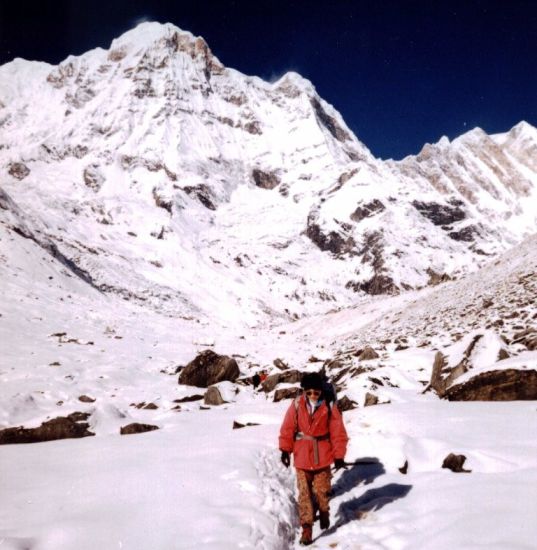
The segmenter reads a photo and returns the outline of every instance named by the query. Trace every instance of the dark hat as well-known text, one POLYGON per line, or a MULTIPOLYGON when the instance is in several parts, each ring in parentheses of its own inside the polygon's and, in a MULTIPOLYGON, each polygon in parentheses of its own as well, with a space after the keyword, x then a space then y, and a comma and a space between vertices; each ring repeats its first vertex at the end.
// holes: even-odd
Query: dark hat
POLYGON ((309 389, 313 389, 322 390, 323 388, 323 380, 319 373, 313 372, 315 373, 308 373, 303 376, 301 383, 301 387, 305 390, 309 389))

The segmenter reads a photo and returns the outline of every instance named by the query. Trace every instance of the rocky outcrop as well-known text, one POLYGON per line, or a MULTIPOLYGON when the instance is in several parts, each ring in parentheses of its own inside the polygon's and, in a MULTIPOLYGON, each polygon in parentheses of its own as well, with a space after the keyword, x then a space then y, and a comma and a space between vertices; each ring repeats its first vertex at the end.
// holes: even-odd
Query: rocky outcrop
POLYGON ((215 201, 211 190, 208 185, 202 184, 192 186, 184 186, 182 189, 186 194, 192 197, 197 199, 203 206, 210 210, 216 210, 215 201))
POLYGON ((71 438, 79 438, 96 435, 88 430, 89 425, 85 420, 91 416, 87 413, 76 412, 64 417, 59 417, 45 422, 36 428, 29 428, 17 427, 0 430, 0 444, 34 443, 71 438))
POLYGON ((348 235, 344 228, 340 231, 323 231, 319 223, 317 210, 313 210, 309 215, 307 221, 306 236, 316 244, 320 250, 331 252, 338 256, 353 253, 356 247, 356 243, 352 236, 348 235))
POLYGON ((384 204, 378 199, 375 199, 367 203, 359 206, 358 206, 354 212, 350 214, 350 219, 358 223, 364 219, 372 216, 385 210, 384 204))
POLYGON ((465 382, 451 387, 445 392, 445 397, 451 401, 502 401, 525 400, 537 400, 537 370, 526 370, 506 369, 504 370, 495 370, 479 374, 465 382))
POLYGON ((252 172, 252 177, 256 186, 265 189, 270 190, 275 188, 280 184, 280 180, 276 173, 263 171, 259 169, 254 169, 252 172))
POLYGON ((208 387, 222 381, 234 381, 240 376, 240 371, 237 362, 233 358, 218 354, 211 350, 207 350, 201 353, 182 370, 179 376, 179 383, 182 384, 201 387, 208 387))
POLYGON ((525 329, 521 331, 516 332, 513 337, 513 343, 519 343, 525 346, 529 350, 537 350, 537 329, 532 327, 525 329))
POLYGON ((19 180, 22 180, 27 177, 30 173, 30 169, 24 164, 19 162, 15 162, 10 164, 8 168, 8 173, 15 178, 19 180))
POLYGON ((456 222, 464 220, 466 217, 466 213, 462 208, 463 202, 453 198, 445 204, 441 204, 432 202, 425 202, 416 200, 411 203, 420 213, 423 216, 429 220, 435 225, 442 226, 448 226, 456 222))

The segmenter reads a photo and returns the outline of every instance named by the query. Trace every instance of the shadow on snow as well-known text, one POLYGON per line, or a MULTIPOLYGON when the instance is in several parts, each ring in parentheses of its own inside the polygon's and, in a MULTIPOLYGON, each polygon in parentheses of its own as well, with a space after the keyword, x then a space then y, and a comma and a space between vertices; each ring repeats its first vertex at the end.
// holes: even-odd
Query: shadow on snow
POLYGON ((378 477, 384 474, 385 470, 383 465, 377 458, 369 457, 359 459, 351 465, 352 467, 344 471, 332 487, 332 497, 340 496, 355 487, 361 482, 365 485, 372 483, 378 477))
MULTIPOLYGON (((341 503, 336 513, 337 521, 331 528, 323 532, 317 539, 333 534, 339 528, 354 520, 358 520, 364 517, 370 512, 374 512, 399 499, 406 497, 412 488, 412 485, 407 485, 391 483, 381 487, 367 490, 360 496, 341 503)), ((384 465, 376 458, 363 458, 356 461, 350 469, 344 471, 332 488, 333 497, 340 496, 354 488, 361 482, 365 485, 370 484, 377 478, 385 473, 384 465)))

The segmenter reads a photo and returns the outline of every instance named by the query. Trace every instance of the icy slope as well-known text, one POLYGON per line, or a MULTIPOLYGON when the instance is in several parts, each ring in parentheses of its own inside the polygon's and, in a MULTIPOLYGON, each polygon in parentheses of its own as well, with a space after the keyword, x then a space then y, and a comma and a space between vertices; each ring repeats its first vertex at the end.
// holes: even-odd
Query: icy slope
POLYGON ((401 162, 379 162, 351 132, 338 113, 318 96, 310 82, 291 72, 272 84, 224 67, 202 40, 169 24, 145 23, 114 41, 108 50, 97 49, 66 60, 57 67, 18 59, 0 68, 0 169, 3 173, 2 186, 30 224, 42 227, 42 235, 100 289, 176 315, 208 317, 224 324, 250 325, 273 318, 290 319, 353 304, 364 294, 393 293, 471 270, 535 230, 536 130, 523 122, 507 134, 489 137, 477 129, 449 144, 444 140, 401 162), (229 316, 228 304, 242 314, 229 316))

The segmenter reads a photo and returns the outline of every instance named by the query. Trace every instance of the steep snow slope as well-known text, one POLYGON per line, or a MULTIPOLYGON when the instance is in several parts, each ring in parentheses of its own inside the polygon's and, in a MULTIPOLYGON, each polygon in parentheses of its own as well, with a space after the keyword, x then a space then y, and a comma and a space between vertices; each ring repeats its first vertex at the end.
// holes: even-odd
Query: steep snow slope
POLYGON ((472 270, 534 230, 536 217, 534 152, 537 145, 535 128, 523 123, 507 134, 490 137, 476 129, 450 144, 444 141, 398 163, 377 161, 350 131, 338 113, 317 95, 311 83, 291 72, 272 84, 224 67, 202 40, 169 24, 145 23, 114 41, 109 50, 98 49, 66 60, 57 67, 18 59, 0 68, 0 168, 4 174, 2 186, 29 225, 40 227, 41 235, 92 284, 99 289, 178 316, 215 319, 218 323, 249 326, 272 319, 291 319, 354 304, 365 294, 393 293, 472 270))
MULTIPOLYGON (((369 464, 356 464, 335 475, 331 512, 333 528, 321 535, 315 525, 316 548, 416 549, 448 549, 454 546, 471 547, 478 541, 496 548, 530 548, 535 538, 536 441, 534 435, 535 403, 451 403, 421 392, 430 375, 435 348, 461 347, 450 355, 463 354, 468 334, 457 340, 457 332, 485 329, 499 314, 506 319, 506 336, 515 322, 529 323, 536 314, 534 301, 525 302, 535 284, 536 239, 531 239, 482 271, 479 285, 474 276, 394 297, 370 297, 360 307, 262 330, 244 331, 163 315, 94 289, 32 239, 0 226, 0 240, 10 255, 1 257, 0 276, 4 286, 0 314, 0 427, 35 426, 48 419, 78 411, 86 413, 94 437, 28 445, 4 445, 0 454, 0 490, 4 506, 0 516, 0 542, 10 550, 26 547, 60 550, 92 548, 194 548, 295 548, 298 530, 294 496, 294 476, 280 465, 277 447, 278 426, 289 402, 272 403, 272 398, 243 385, 225 388, 230 403, 203 411, 197 401, 178 404, 174 401, 206 390, 178 385, 174 369, 208 346, 236 357, 244 377, 262 366, 270 369, 277 355, 294 367, 318 370, 320 362, 311 358, 342 361, 343 367, 328 370, 339 377, 340 392, 362 405, 367 391, 374 391, 383 405, 344 412, 351 439, 347 456, 350 463, 365 458, 369 464), (449 452, 465 454, 470 474, 455 474, 440 467, 449 452), (133 422, 153 423, 161 429, 147 434, 120 437, 119 428, 133 422), (354 354, 363 341, 374 345, 381 357, 361 362, 354 354), (481 292, 496 293, 482 317, 477 307, 463 316, 469 304, 481 304, 481 292), (260 425, 233 431, 233 421, 260 425), (342 373, 349 360, 357 372, 342 373), (140 403, 154 403, 155 409, 138 408, 140 403), (398 470, 408 461, 407 474, 398 470), (520 311, 520 322, 510 315, 520 311), (84 394, 94 402, 79 400, 84 394)), ((537 351, 529 352, 511 340, 511 358, 537 370, 537 351)), ((499 368, 494 339, 485 337, 485 349, 477 349, 482 367, 492 353, 490 367, 499 368)))

